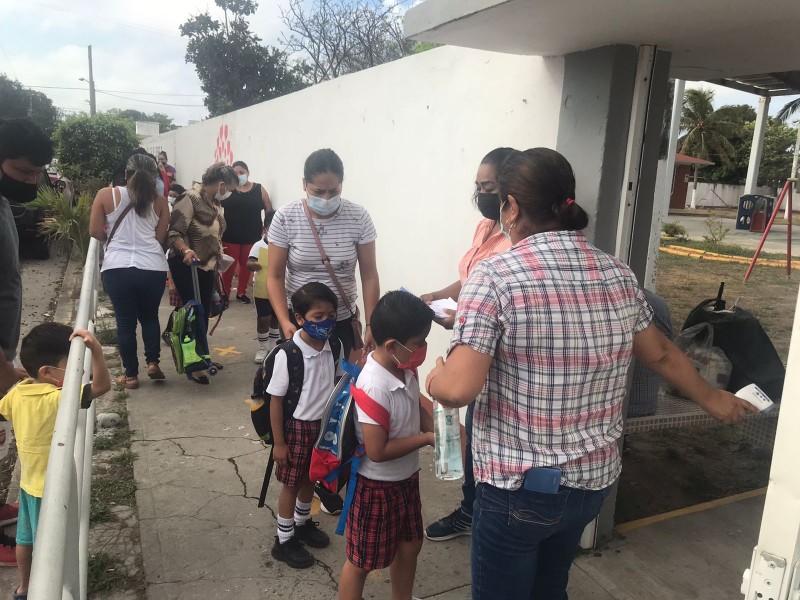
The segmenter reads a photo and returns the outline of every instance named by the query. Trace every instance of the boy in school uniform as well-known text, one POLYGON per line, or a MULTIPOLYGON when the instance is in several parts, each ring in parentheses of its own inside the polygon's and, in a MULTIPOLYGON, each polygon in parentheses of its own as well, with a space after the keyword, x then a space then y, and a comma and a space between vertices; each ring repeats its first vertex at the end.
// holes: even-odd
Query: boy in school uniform
POLYGON ((20 584, 12 593, 14 600, 27 598, 27 590, 49 455, 71 341, 76 336, 81 336, 92 355, 92 384, 83 387, 80 404, 85 407, 89 401, 109 391, 111 387, 111 380, 100 343, 86 330, 73 330, 66 325, 51 322, 37 325, 22 339, 20 361, 31 378, 22 381, 8 392, 0 401, 0 414, 13 424, 21 469, 16 551, 20 584))
POLYGON ((276 211, 269 211, 265 214, 263 226, 263 238, 254 244, 250 251, 247 263, 247 269, 255 274, 253 285, 253 292, 257 314, 257 325, 258 349, 255 355, 254 362, 260 364, 278 343, 279 335, 278 320, 268 298, 267 288, 268 246, 267 237, 270 226, 276 211))
POLYGON ((308 568, 314 564, 314 558, 305 547, 324 548, 330 544, 330 539, 311 518, 310 512, 315 484, 308 478, 313 447, 320 432, 321 420, 328 398, 333 390, 340 362, 341 343, 334 344, 338 350, 338 356, 329 340, 336 326, 338 300, 334 292, 321 282, 311 282, 301 287, 291 298, 291 306, 299 327, 292 339, 296 348, 283 347, 275 354, 273 371, 266 392, 271 395, 270 416, 274 441, 273 454, 276 466, 276 478, 283 486, 279 496, 277 533, 271 556, 293 568, 308 568), (290 387, 289 351, 302 353, 303 367, 302 388, 292 416, 288 420, 284 420, 284 399, 290 387))
POLYGON ((347 560, 340 575, 339 600, 361 600, 367 575, 374 570, 390 567, 392 600, 411 600, 417 560, 423 542, 423 531, 419 485, 419 448, 434 444, 433 421, 420 405, 420 389, 415 370, 425 361, 427 346, 426 341, 433 319, 433 312, 421 299, 405 291, 392 291, 381 298, 372 314, 370 324, 377 349, 369 355, 356 384, 356 437, 365 446, 366 456, 361 463, 347 524, 346 541, 347 560))

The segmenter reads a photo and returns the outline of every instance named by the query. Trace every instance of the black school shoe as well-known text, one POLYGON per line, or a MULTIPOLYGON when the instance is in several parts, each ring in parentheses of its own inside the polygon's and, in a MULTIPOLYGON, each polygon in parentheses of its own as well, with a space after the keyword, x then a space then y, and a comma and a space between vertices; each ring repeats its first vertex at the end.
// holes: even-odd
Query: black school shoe
POLYGON ((319 549, 324 548, 330 545, 330 539, 328 535, 319 529, 318 523, 312 520, 309 520, 301 526, 295 525, 295 537, 310 547, 319 549))
POLYGON ((271 552, 272 557, 279 561, 286 563, 289 567, 297 569, 303 569, 311 567, 315 562, 313 557, 295 535, 282 545, 276 535, 274 545, 271 552))
POLYGON ((236 297, 239 302, 245 304, 249 304, 251 303, 251 299, 246 295, 237 295, 236 297))
POLYGON ((321 510, 326 513, 332 515, 340 515, 343 509, 343 500, 340 495, 329 491, 328 489, 318 482, 315 485, 314 495, 320 500, 321 510))

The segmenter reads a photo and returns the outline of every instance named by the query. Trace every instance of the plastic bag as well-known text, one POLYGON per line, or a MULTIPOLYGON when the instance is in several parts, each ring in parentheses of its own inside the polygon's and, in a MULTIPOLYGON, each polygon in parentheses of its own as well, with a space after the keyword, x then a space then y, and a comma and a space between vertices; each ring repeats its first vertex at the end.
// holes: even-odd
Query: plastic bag
POLYGON ((723 350, 718 347, 713 346, 713 339, 714 335, 713 328, 707 323, 702 323, 688 328, 679 333, 674 342, 685 353, 703 378, 715 389, 725 389, 729 382, 732 370, 732 364, 723 350))

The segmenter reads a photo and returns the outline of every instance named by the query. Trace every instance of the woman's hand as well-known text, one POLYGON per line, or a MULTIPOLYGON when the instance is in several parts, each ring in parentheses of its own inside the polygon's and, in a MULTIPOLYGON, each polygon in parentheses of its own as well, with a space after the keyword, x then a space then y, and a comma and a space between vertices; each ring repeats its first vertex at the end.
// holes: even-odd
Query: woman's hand
POLYGON ((434 299, 434 295, 430 293, 425 293, 427 294, 422 294, 420 297, 421 300, 427 304, 430 305, 431 303, 434 299))
POLYGON ((428 395, 435 399, 435 398, 431 391, 431 385, 434 378, 444 370, 445 366, 444 360, 441 356, 436 359, 436 365, 429 373, 426 379, 426 384, 425 388, 428 395))
POLYGON ((298 329, 296 326, 289 321, 280 323, 281 329, 286 340, 290 340, 294 334, 298 329))
POLYGON ((749 414, 754 414, 758 413, 758 409, 747 401, 735 396, 731 393, 723 390, 715 390, 701 403, 701 407, 711 416, 726 424, 731 424, 739 421, 749 414))
POLYGON ((371 327, 366 327, 364 338, 364 356, 375 350, 377 347, 372 334, 371 327))
POLYGON ((288 466, 290 462, 290 454, 288 445, 284 444, 275 444, 273 450, 273 455, 275 463, 279 466, 284 467, 288 466))
POLYGON ((434 317, 434 321, 445 329, 452 330, 454 326, 455 320, 456 311, 448 309, 443 310, 448 316, 443 318, 434 317))
POLYGON ((191 266, 193 260, 199 260, 197 254, 191 249, 185 249, 182 254, 183 254, 182 262, 187 266, 191 266))

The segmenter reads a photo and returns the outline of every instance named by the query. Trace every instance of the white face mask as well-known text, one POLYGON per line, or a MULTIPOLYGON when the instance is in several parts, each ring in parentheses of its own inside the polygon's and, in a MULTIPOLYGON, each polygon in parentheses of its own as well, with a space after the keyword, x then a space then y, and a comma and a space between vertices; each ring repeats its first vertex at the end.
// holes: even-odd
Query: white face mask
POLYGON ((226 193, 221 195, 218 191, 215 195, 215 199, 220 202, 225 200, 231 196, 232 195, 232 191, 226 191, 226 193))
POLYGON ((341 204, 341 195, 338 195, 326 200, 326 199, 321 198, 308 194, 308 204, 311 210, 321 216, 329 216, 338 210, 341 204))
POLYGON ((241 174, 238 176, 239 180, 239 185, 242 186, 246 185, 248 181, 248 175, 246 174, 241 174))

